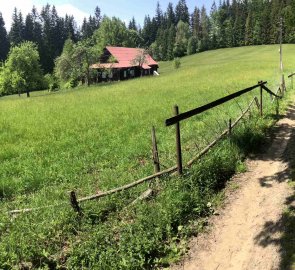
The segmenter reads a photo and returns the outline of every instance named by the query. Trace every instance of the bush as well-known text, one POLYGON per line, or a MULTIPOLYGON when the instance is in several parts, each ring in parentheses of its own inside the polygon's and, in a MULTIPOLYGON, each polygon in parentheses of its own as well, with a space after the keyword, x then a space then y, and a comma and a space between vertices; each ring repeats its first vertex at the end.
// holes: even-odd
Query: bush
POLYGON ((44 77, 45 85, 45 89, 48 89, 49 91, 53 91, 59 88, 59 82, 58 80, 54 75, 50 74, 46 74, 44 77))
POLYGON ((174 63, 174 68, 176 69, 180 68, 181 64, 180 58, 176 58, 175 57, 174 61, 173 65, 174 63))

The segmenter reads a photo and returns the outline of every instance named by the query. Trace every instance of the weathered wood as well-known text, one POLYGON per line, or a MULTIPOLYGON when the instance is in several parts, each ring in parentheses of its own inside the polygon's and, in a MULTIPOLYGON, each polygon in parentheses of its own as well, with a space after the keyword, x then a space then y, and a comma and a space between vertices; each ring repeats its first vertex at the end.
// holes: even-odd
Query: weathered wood
MULTIPOLYGON (((177 164, 177 171, 179 175, 182 175, 183 171, 182 164, 182 157, 181 142, 180 127, 180 123, 178 122, 177 121, 175 125, 176 135, 176 146, 177 164)), ((179 109, 177 105, 175 105, 174 108, 174 115, 177 116, 179 115, 179 109)))
POLYGON ((255 97, 254 100, 258 110, 260 110, 260 106, 259 101, 257 97, 255 97))
POLYGON ((18 214, 30 212, 35 211, 47 209, 61 206, 67 204, 65 203, 59 203, 61 204, 53 205, 44 206, 42 207, 30 208, 15 210, 8 211, 7 213, 10 214, 18 214))
POLYGON ((160 171, 160 163, 158 151, 156 135, 155 127, 153 125, 152 130, 152 149, 153 157, 154 169, 155 173, 161 172, 160 171))
POLYGON ((263 89, 261 84, 260 86, 260 115, 262 118, 263 114, 263 89))
POLYGON ((80 214, 82 213, 81 209, 77 200, 76 193, 73 191, 71 191, 70 194, 70 201, 71 205, 75 212, 79 213, 80 214))
MULTIPOLYGON (((190 167, 198 160, 202 157, 207 153, 208 153, 210 149, 216 145, 216 144, 228 134, 229 130, 227 129, 223 131, 221 135, 220 135, 212 142, 206 147, 195 157, 188 162, 187 161, 187 166, 190 167)), ((255 100, 255 97, 250 103, 248 107, 234 123, 232 123, 232 129, 235 127, 250 109, 253 105, 255 100)))
POLYGON ((176 123, 191 117, 199 114, 213 108, 229 101, 244 94, 253 90, 263 85, 267 84, 267 82, 263 82, 256 85, 237 92, 229 95, 220 99, 216 100, 212 102, 202 106, 186 112, 182 113, 177 116, 171 117, 173 118, 166 119, 165 124, 166 126, 170 126, 176 124, 176 123))
POLYGON ((279 93, 275 93, 269 89, 269 88, 264 85, 262 85, 262 88, 271 95, 277 98, 281 98, 282 97, 277 94, 279 93))
POLYGON ((140 201, 146 200, 147 199, 151 197, 153 193, 153 190, 151 189, 149 189, 144 192, 129 205, 133 205, 140 201))
POLYGON ((282 83, 283 91, 286 92, 287 88, 286 90, 285 78, 283 73, 282 75, 282 83))
POLYGON ((169 168, 160 172, 146 177, 138 180, 129 184, 123 186, 104 192, 99 193, 97 194, 82 198, 77 200, 77 202, 83 202, 98 199, 113 194, 123 191, 127 190, 143 183, 157 178, 166 174, 170 174, 176 171, 177 171, 177 166, 175 166, 170 168, 169 168))

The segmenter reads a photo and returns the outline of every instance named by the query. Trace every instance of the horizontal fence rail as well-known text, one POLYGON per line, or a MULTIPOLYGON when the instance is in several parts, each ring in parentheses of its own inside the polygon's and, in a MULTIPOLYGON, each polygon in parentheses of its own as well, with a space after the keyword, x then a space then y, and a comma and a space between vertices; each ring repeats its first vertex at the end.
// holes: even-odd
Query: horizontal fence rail
POLYGON ((165 121, 165 126, 170 126, 175 124, 181 121, 196 115, 218 106, 231 100, 249 92, 253 90, 266 84, 268 83, 266 82, 260 82, 258 84, 248 88, 239 91, 219 99, 207 104, 202 106, 178 115, 170 118, 165 121))

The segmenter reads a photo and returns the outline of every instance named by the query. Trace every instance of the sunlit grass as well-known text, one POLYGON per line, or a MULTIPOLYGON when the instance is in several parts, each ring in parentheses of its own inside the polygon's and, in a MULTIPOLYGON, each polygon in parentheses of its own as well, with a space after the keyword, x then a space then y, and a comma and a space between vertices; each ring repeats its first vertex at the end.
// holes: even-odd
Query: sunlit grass
MULTIPOLYGON (((163 168, 175 165, 174 127, 165 128, 164 121, 173 115, 173 107, 176 103, 182 112, 196 107, 241 89, 254 85, 261 80, 267 80, 270 88, 274 90, 278 87, 280 76, 278 69, 278 46, 258 46, 210 51, 181 59, 181 68, 176 70, 171 62, 160 63, 160 76, 100 85, 50 93, 45 91, 32 93, 31 98, 13 96, 0 99, 0 198, 3 209, 34 207, 63 202, 67 203, 69 190, 76 190, 79 197, 116 187, 153 173, 150 132, 152 125, 156 127, 160 159, 163 168)), ((236 118, 255 95, 259 93, 258 89, 252 93, 220 107, 181 123, 184 161, 188 161, 192 157, 226 128, 229 118, 236 118)), ((41 215, 35 214, 34 218, 51 223, 52 232, 47 223, 48 231, 53 235, 64 226, 71 232, 69 205, 62 208, 50 210, 41 215), (59 214, 62 218, 51 218, 59 214)), ((286 75, 292 73, 295 61, 295 45, 284 45, 286 75)), ((125 204, 111 198, 99 203, 110 210, 117 208, 116 203, 125 204)), ((28 229, 31 233, 46 234, 37 223, 28 229)), ((16 225, 9 241, 17 241, 19 230, 16 225)), ((4 225, 7 219, 0 220, 0 233, 6 229, 4 225)), ((135 196, 141 191, 140 187, 133 195, 131 190, 129 197, 135 196)), ((27 224, 26 217, 21 217, 20 224, 27 224)), ((269 107, 269 96, 265 94, 265 100, 269 107)), ((30 248, 23 243, 22 247, 30 248)))

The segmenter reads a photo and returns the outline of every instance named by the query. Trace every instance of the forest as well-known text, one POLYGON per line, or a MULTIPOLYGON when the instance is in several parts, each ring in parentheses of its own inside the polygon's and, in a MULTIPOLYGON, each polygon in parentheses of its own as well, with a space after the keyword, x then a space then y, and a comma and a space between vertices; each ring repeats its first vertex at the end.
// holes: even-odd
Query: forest
POLYGON ((69 15, 63 17, 59 16, 55 7, 48 4, 39 11, 33 6, 31 13, 25 16, 15 8, 12 16, 13 20, 11 28, 8 33, 0 9, 0 74, 0 95, 25 92, 42 89, 60 87, 73 87, 81 83, 88 83, 91 76, 90 65, 98 62, 101 51, 107 45, 146 48, 156 60, 163 61, 172 60, 177 57, 194 54, 199 52, 221 48, 266 44, 274 44, 279 42, 280 29, 283 28, 283 43, 295 43, 295 0, 228 0, 217 3, 213 2, 211 9, 207 11, 204 6, 200 8, 196 6, 193 11, 189 11, 186 0, 179 0, 175 6, 170 2, 166 8, 157 3, 154 16, 146 15, 142 27, 132 18, 127 26, 121 19, 104 15, 99 7, 95 7, 94 14, 84 20, 82 26, 78 27, 74 17, 69 15), (34 55, 29 64, 18 55, 34 55))

